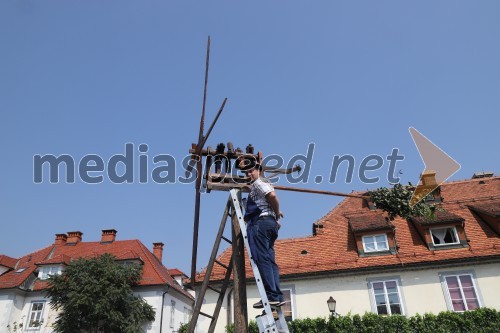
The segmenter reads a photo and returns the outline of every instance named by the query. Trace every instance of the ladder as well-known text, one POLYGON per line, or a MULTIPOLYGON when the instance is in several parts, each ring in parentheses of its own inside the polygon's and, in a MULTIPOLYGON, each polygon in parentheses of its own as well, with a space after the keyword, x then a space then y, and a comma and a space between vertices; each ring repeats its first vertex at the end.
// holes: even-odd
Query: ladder
POLYGON ((236 219, 239 224, 244 242, 248 255, 258 289, 264 308, 263 313, 256 317, 257 325, 259 329, 259 333, 289 333, 288 327, 281 306, 275 309, 278 316, 278 320, 275 320, 271 306, 270 306, 258 268, 251 255, 241 204, 241 189, 234 188, 230 190, 230 194, 216 238, 215 242, 200 291, 196 299, 195 306, 189 328, 187 333, 194 333, 199 316, 200 315, 210 318, 211 320, 208 333, 213 333, 215 328, 226 291, 229 284, 232 270, 232 259, 228 266, 215 259, 222 240, 231 243, 223 234, 226 222, 229 217, 236 219), (208 288, 219 294, 215 309, 212 315, 207 314, 201 311, 202 303, 208 288), (209 286, 209 281, 215 263, 226 269, 226 273, 220 290, 209 286))

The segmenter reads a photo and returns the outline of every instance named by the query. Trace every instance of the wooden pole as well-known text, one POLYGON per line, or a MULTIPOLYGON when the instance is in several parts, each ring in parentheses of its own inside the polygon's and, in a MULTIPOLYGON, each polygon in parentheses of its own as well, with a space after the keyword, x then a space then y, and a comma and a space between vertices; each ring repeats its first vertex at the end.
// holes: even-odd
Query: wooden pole
POLYGON ((242 333, 248 333, 248 320, 247 301, 246 288, 245 265, 245 253, 244 242, 235 212, 232 209, 232 250, 233 270, 234 292, 234 316, 235 332, 242 333))

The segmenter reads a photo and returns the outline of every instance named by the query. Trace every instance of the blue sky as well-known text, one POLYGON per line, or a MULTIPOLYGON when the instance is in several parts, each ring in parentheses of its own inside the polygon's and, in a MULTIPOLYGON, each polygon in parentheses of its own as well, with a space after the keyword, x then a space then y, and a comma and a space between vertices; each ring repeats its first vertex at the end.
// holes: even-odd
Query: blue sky
MULTIPOLYGON (((211 2, 177 1, 9 1, 0 2, 0 139, 3 144, 3 157, 0 166, 0 253, 17 257, 51 244, 56 233, 81 230, 86 241, 99 241, 101 229, 117 228, 119 239, 139 239, 151 248, 153 242, 165 242, 165 265, 190 271, 194 197, 194 184, 140 184, 137 175, 133 184, 112 184, 105 176, 102 184, 88 185, 78 179, 73 183, 33 183, 33 156, 37 154, 70 154, 77 162, 87 154, 97 154, 107 161, 112 155, 124 153, 126 143, 137 145, 147 143, 149 159, 162 153, 174 156, 179 163, 197 139, 202 102, 207 35, 212 38, 206 121, 211 121, 225 96, 229 101, 207 144, 213 147, 219 142, 231 142, 242 148, 251 143, 265 154, 280 154, 286 161, 296 154, 305 154, 309 143, 316 144, 309 183, 295 186, 345 192, 387 186, 388 162, 368 175, 381 178, 376 184, 363 184, 356 174, 361 160, 372 153, 387 157, 395 147, 406 159, 396 165, 403 183, 416 182, 424 167, 407 128, 413 126, 463 165, 452 180, 467 179, 476 171, 498 171, 500 87, 500 3, 496 1, 259 1, 246 4, 224 1, 211 2), (345 168, 340 168, 335 184, 327 181, 334 155, 352 154, 357 160, 353 182, 345 183, 345 168), (312 180, 319 174, 326 180, 317 185, 312 180)), ((311 225, 339 202, 339 198, 307 194, 279 192, 284 218, 280 238, 310 236, 311 225)), ((202 201, 198 268, 205 266, 228 194, 221 191, 202 195, 202 201)), ((180 163, 176 170, 182 175, 180 163)))

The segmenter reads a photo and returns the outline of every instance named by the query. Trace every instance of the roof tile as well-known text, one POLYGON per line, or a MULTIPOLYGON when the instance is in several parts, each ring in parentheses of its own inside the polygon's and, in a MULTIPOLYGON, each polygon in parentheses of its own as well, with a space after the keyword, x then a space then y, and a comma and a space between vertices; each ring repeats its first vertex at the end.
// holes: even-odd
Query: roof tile
MULTIPOLYGON (((429 250, 413 224, 405 219, 398 217, 391 222, 394 226, 399 249, 397 254, 371 257, 358 257, 354 236, 348 225, 361 228, 366 224, 371 225, 382 226, 380 214, 369 210, 360 198, 346 198, 316 223, 323 224, 323 231, 314 236, 278 240, 275 244, 276 260, 280 270, 280 275, 284 277, 289 276, 317 274, 325 272, 350 272, 363 269, 379 269, 383 267, 396 267, 404 265, 420 265, 428 263, 440 263, 455 260, 475 260, 486 257, 500 257, 500 241, 498 235, 481 220, 475 217, 466 205, 480 203, 490 207, 500 200, 500 176, 486 179, 475 179, 441 184, 441 194, 444 199, 440 206, 447 212, 439 215, 444 220, 463 220, 467 236, 470 241, 468 248, 433 251, 429 250)), ((225 271, 222 267, 215 265, 210 280, 215 281, 223 279, 225 271)), ((228 263, 231 257, 231 250, 229 246, 217 259, 224 263, 228 263)), ((248 277, 254 277, 247 259, 246 262, 246 273, 248 277)), ((197 281, 203 280, 205 269, 197 275, 197 281)))
MULTIPOLYGON (((24 256, 20 258, 17 268, 25 267, 26 269, 19 273, 12 271, 7 272, 0 276, 0 289, 20 287, 31 275, 37 269, 37 265, 68 263, 72 260, 80 258, 91 258, 107 253, 115 256, 118 260, 135 259, 139 259, 143 261, 143 275, 139 285, 141 286, 166 284, 176 289, 187 297, 192 298, 190 294, 180 287, 169 273, 165 266, 139 240, 118 240, 110 243, 92 242, 80 242, 71 245, 55 244, 40 250, 24 256)), ((36 281, 32 290, 38 290, 45 289, 48 285, 43 281, 36 281)))

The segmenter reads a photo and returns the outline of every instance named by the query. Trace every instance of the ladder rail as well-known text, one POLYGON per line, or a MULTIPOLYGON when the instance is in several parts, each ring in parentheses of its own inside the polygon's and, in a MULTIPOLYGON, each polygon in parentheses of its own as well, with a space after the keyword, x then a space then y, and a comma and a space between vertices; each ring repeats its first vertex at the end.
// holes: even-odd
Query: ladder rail
MULTIPOLYGON (((229 214, 230 205, 228 201, 225 209, 218 232, 212 252, 210 258, 209 263, 206 268, 206 273, 199 293, 196 299, 195 307, 193 313, 189 326, 188 333, 195 333, 196 326, 201 310, 202 305, 208 286, 213 267, 216 260, 217 254, 222 238, 222 237, 229 214)), ((211 320, 217 320, 214 315, 211 320)))
MULTIPOLYGON (((233 208, 233 212, 235 212, 241 231, 251 266, 260 296, 264 306, 264 312, 259 318, 265 322, 263 332, 277 332, 273 328, 274 325, 278 330, 280 332, 289 333, 288 328, 281 308, 277 308, 278 319, 277 326, 274 319, 273 312, 269 303, 259 270, 252 256, 249 243, 248 236, 246 230, 246 225, 243 216, 238 193, 241 189, 230 189, 230 197, 232 201, 233 208)), ((260 326, 258 330, 261 330, 260 326)))
POLYGON ((221 288, 214 313, 210 323, 209 332, 210 333, 214 332, 217 322, 217 321, 220 311, 225 295, 228 286, 230 281, 230 277, 233 269, 233 261, 231 260, 230 264, 225 276, 224 281, 221 288))
MULTIPOLYGON (((209 262, 206 268, 205 275, 199 292, 196 298, 195 306, 188 330, 188 333, 194 333, 196 328, 197 322, 200 315, 211 318, 210 326, 208 332, 213 333, 215 329, 220 311, 230 280, 233 269, 233 262, 232 258, 228 266, 216 260, 217 254, 222 239, 229 241, 223 234, 228 217, 234 218, 238 222, 254 276, 259 293, 264 306, 264 313, 256 318, 260 333, 289 333, 288 327, 281 308, 276 308, 278 316, 278 320, 274 319, 273 312, 268 300, 259 270, 252 256, 246 230, 246 225, 243 216, 239 193, 241 189, 232 188, 231 190, 212 251, 209 262), (227 269, 220 291, 209 286, 210 278, 213 268, 216 263, 227 269), (201 311, 202 305, 207 289, 213 290, 219 294, 213 315, 209 315, 201 311)), ((232 222, 231 227, 235 227, 232 222)))

